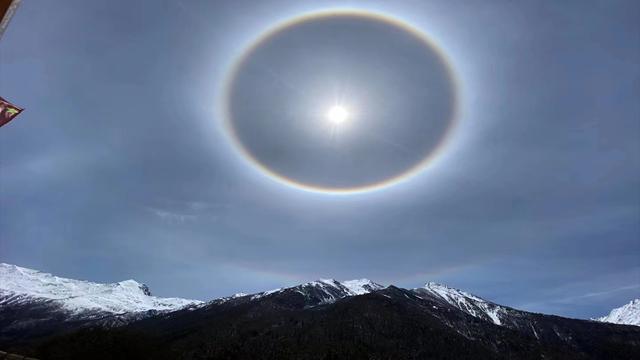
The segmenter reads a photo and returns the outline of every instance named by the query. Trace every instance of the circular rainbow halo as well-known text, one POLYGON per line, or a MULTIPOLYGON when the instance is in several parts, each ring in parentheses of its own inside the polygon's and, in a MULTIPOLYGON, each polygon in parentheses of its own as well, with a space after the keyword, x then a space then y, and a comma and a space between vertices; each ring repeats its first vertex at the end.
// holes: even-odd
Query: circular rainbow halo
POLYGON ((424 169, 442 149, 450 136, 458 115, 458 88, 455 76, 445 55, 425 34, 403 21, 386 15, 356 10, 332 10, 311 13, 296 17, 277 25, 261 35, 240 54, 229 70, 221 97, 222 124, 235 150, 256 169, 273 180, 306 191, 328 194, 353 194, 382 189, 409 179, 424 169), (330 125, 330 133, 318 131, 323 122, 330 125), (334 98, 329 107, 316 100, 334 98), (349 107, 342 101, 349 98, 349 107))

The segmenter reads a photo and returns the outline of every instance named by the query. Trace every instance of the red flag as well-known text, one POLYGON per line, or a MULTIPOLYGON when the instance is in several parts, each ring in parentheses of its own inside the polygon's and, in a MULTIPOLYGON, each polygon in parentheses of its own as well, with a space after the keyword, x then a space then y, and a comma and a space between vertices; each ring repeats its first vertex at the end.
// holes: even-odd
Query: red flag
POLYGON ((11 121, 13 118, 23 111, 23 109, 16 106, 10 103, 6 100, 0 96, 0 127, 11 121))

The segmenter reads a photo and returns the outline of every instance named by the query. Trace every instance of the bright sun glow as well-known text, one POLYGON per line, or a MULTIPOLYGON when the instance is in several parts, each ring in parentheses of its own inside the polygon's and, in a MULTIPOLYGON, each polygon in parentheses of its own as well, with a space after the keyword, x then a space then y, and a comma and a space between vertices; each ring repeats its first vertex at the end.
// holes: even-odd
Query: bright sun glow
POLYGON ((347 111, 344 107, 337 105, 335 105, 330 108, 327 113, 327 118, 333 123, 337 125, 342 123, 347 120, 349 115, 347 111))

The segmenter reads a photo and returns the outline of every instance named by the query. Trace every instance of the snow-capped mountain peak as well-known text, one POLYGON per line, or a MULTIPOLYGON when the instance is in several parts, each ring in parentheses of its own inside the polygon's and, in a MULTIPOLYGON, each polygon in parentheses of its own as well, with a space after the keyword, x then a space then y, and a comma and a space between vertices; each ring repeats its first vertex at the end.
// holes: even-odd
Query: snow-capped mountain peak
POLYGON ((333 295, 336 295, 335 298, 340 298, 350 296, 354 296, 366 294, 377 290, 384 289, 384 287, 367 279, 359 279, 340 282, 334 279, 319 279, 321 280, 314 281, 300 285, 293 288, 315 288, 320 289, 333 295))
POLYGON ((281 288, 255 294, 251 296, 251 300, 259 299, 272 294, 287 292, 292 292, 302 294, 305 298, 305 302, 310 306, 335 302, 336 300, 347 297, 361 295, 369 293, 373 291, 384 289, 385 287, 370 280, 366 279, 359 279, 340 282, 334 279, 321 279, 287 288, 281 288))
POLYGON ((166 311, 176 310, 186 306, 201 303, 200 301, 177 298, 163 298, 152 296, 147 286, 134 280, 127 280, 115 283, 103 284, 64 278, 30 269, 8 264, 0 263, 0 305, 22 303, 37 300, 51 300, 73 314, 80 314, 84 312, 101 312, 117 314, 143 312, 151 310, 166 311))
POLYGON ((607 322, 611 323, 633 325, 640 326, 640 299, 635 299, 631 301, 631 302, 620 307, 612 310, 609 315, 600 318, 594 319, 602 322, 607 322))
POLYGON ((356 295, 360 295, 372 292, 373 291, 384 289, 385 287, 372 281, 368 279, 358 279, 354 280, 343 281, 341 284, 345 287, 351 292, 356 295))
POLYGON ((506 314, 506 308, 464 291, 433 282, 427 282, 423 288, 413 290, 421 296, 429 295, 433 298, 447 303, 473 316, 487 320, 497 325, 503 325, 503 319, 506 314))
POLYGON ((449 287, 435 282, 429 282, 425 284, 424 288, 429 291, 442 297, 450 301, 458 301, 465 298, 472 299, 476 301, 486 301, 474 295, 458 289, 449 287))

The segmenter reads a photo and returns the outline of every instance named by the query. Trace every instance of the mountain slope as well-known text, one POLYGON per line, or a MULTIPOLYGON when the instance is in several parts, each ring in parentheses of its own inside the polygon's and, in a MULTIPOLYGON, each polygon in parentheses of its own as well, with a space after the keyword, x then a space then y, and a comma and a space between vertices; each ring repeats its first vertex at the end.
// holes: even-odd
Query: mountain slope
POLYGON ((503 321, 508 315, 509 308, 501 306, 476 296, 460 290, 432 282, 428 282, 423 288, 414 289, 413 291, 420 296, 430 296, 443 302, 449 304, 466 313, 473 316, 493 323, 497 325, 502 325, 503 321))
POLYGON ((630 303, 626 304, 621 307, 613 309, 609 315, 600 318, 594 319, 598 321, 619 324, 623 324, 640 326, 640 299, 633 299, 630 303))
POLYGON ((426 300, 432 301, 443 308, 451 307, 474 317, 493 324, 510 329, 537 340, 555 344, 570 344, 576 341, 576 328, 570 324, 574 321, 580 321, 584 322, 578 329, 587 326, 583 320, 568 319, 557 316, 533 313, 512 308, 497 304, 461 290, 430 282, 422 288, 412 290, 416 295, 426 300))
POLYGON ((22 267, 0 263, 0 306, 6 304, 12 305, 35 299, 52 300, 58 303, 71 314, 78 315, 87 312, 102 312, 115 314, 137 312, 143 312, 151 310, 162 311, 172 311, 189 305, 201 303, 200 301, 177 298, 161 298, 152 296, 147 286, 132 280, 127 280, 110 284, 101 284, 85 281, 64 278, 22 267))
POLYGON ((49 334, 69 330, 96 323, 106 326, 116 326, 161 312, 173 311, 189 306, 200 304, 201 301, 176 298, 163 298, 152 296, 147 286, 132 280, 128 280, 111 284, 101 284, 64 278, 22 267, 0 263, 0 343, 12 342, 45 336, 49 334))
POLYGON ((357 296, 349 296, 309 307, 305 301, 306 295, 297 291, 278 291, 253 299, 248 296, 196 308, 168 313, 140 320, 119 328, 83 330, 77 333, 56 338, 36 348, 34 355, 49 359, 113 359, 115 354, 124 354, 139 359, 411 359, 629 359, 640 357, 640 328, 549 316, 541 321, 547 321, 561 336, 537 338, 526 333, 486 321, 427 297, 419 297, 412 291, 390 286, 384 289, 357 296))

